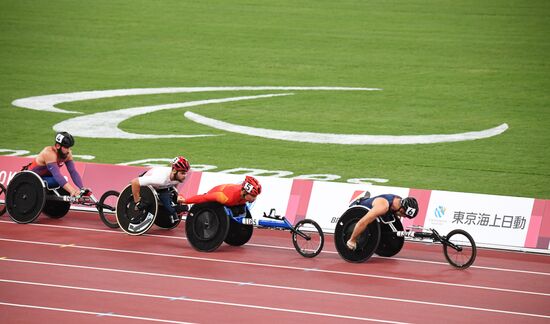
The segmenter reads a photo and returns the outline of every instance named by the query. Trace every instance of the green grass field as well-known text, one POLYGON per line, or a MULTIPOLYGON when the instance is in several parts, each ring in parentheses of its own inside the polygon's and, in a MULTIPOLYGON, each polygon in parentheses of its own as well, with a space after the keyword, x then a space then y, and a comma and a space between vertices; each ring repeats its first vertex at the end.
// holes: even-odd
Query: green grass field
MULTIPOLYGON (((291 171, 296 176, 306 174, 337 174, 342 182, 352 178, 388 178, 386 185, 543 198, 550 198, 550 2, 545 0, 522 1, 502 0, 461 1, 254 1, 250 0, 188 1, 97 0, 93 1, 44 1, 4 0, 0 2, 0 149, 20 149, 35 153, 53 141, 54 125, 75 115, 71 115, 17 108, 11 104, 14 99, 50 94, 113 89, 211 86, 292 86, 375 87, 383 91, 348 92, 338 91, 307 91, 288 96, 160 111, 127 119, 119 125, 124 131, 142 134, 216 134, 222 136, 178 139, 99 139, 78 137, 74 153, 93 155, 98 163, 116 163, 184 154, 195 164, 215 165, 220 170, 242 167, 291 171), (194 123, 182 116, 187 110, 230 123, 272 129, 325 133, 391 135, 449 134, 483 130, 507 123, 510 128, 501 135, 473 141, 414 145, 347 145, 300 143, 236 134, 194 123)), ((133 96, 65 103, 58 107, 87 114, 133 107, 286 91, 230 91, 133 96)))

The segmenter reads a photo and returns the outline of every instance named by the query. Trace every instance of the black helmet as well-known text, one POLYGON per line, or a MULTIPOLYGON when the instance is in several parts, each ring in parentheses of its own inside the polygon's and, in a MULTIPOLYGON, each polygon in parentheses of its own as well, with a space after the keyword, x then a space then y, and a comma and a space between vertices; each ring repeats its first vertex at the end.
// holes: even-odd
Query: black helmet
POLYGON ((407 197, 403 199, 402 198, 400 206, 404 209, 404 213, 407 218, 412 218, 416 217, 419 211, 418 204, 417 200, 413 197, 407 197))
POLYGON ((66 132, 60 132, 56 134, 55 141, 57 143, 64 147, 71 147, 73 146, 75 142, 73 136, 70 134, 66 132))

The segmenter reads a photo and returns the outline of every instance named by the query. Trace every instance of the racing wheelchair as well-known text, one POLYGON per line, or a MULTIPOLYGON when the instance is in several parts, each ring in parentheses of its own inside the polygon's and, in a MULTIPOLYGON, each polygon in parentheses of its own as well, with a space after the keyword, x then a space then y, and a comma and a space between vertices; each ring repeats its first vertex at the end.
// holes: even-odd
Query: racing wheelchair
MULTIPOLYGON (((163 229, 172 229, 178 226, 181 221, 180 217, 175 223, 172 223, 169 212, 164 207, 158 196, 158 192, 151 186, 140 186, 141 204, 144 206, 140 209, 137 209, 133 199, 131 183, 123 189, 123 190, 118 198, 116 212, 116 219, 122 230, 130 235, 141 235, 148 231, 154 224, 163 229)), ((172 205, 178 214, 187 212, 187 206, 177 204, 177 191, 172 188, 167 189, 161 189, 170 191, 172 205)))
POLYGON ((269 214, 263 214, 264 219, 254 220, 251 215, 248 204, 230 207, 214 202, 209 202, 193 205, 186 219, 186 232, 187 238, 192 247, 201 252, 213 252, 224 242, 232 246, 240 246, 246 244, 251 238, 255 225, 261 228, 287 230, 291 232, 293 245, 297 252, 302 256, 310 258, 317 256, 322 250, 324 243, 324 234, 321 228, 315 221, 308 219, 301 220, 294 226, 283 216, 275 215, 275 209, 271 209, 269 214))
POLYGON ((49 188, 46 182, 37 174, 31 171, 21 171, 16 174, 7 187, 5 201, 5 206, 12 220, 18 223, 23 224, 30 223, 36 220, 41 213, 43 213, 51 218, 62 218, 67 214, 72 204, 95 207, 105 225, 111 228, 116 228, 119 224, 108 221, 107 214, 114 212, 115 208, 112 203, 119 194, 117 191, 106 191, 98 201, 90 192, 89 189, 84 189, 76 196, 70 196, 68 192, 61 187, 49 188))
POLYGON ((434 229, 425 229, 420 226, 414 226, 405 230, 399 218, 390 213, 379 217, 368 225, 366 229, 357 240, 357 247, 354 251, 347 248, 346 243, 350 237, 356 224, 368 211, 367 206, 355 205, 347 209, 339 219, 335 227, 334 240, 336 248, 340 256, 347 261, 358 263, 366 261, 375 253, 380 256, 389 257, 396 255, 402 248, 406 237, 416 240, 430 239, 435 243, 442 243, 444 256, 449 264, 458 269, 466 269, 474 263, 477 252, 476 244, 471 235, 462 229, 454 229, 446 235, 441 235, 434 229))

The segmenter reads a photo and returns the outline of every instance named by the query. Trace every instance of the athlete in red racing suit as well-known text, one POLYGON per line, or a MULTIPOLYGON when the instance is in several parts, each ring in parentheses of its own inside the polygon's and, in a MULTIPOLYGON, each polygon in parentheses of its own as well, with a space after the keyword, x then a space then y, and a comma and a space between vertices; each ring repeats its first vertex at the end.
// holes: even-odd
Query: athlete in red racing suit
POLYGON ((261 192, 261 186, 257 179, 251 176, 246 176, 246 177, 242 184, 224 184, 216 186, 204 194, 197 195, 184 199, 186 204, 195 204, 207 202, 217 202, 226 206, 234 206, 243 205, 248 202, 253 202, 261 192))

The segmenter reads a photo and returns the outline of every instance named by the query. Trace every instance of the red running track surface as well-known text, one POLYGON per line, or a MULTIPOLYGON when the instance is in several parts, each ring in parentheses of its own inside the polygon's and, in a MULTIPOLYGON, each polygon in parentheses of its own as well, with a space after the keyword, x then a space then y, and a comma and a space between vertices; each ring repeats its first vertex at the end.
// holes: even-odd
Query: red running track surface
POLYGON ((6 216, 0 217, 0 323, 132 323, 139 322, 180 323, 312 323, 356 322, 409 323, 550 323, 550 256, 534 254, 479 249, 475 264, 467 270, 456 270, 446 263, 440 245, 406 242, 399 255, 389 258, 374 257, 362 264, 346 263, 335 251, 332 236, 327 234, 324 251, 314 259, 303 258, 292 248, 290 232, 256 229, 250 242, 241 247, 223 245, 213 253, 202 253, 194 250, 186 241, 183 223, 174 230, 164 230, 154 227, 144 236, 129 236, 118 230, 106 229, 95 213, 73 212, 61 219, 50 219, 42 215, 36 223, 24 225, 14 223, 6 216))

